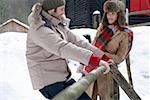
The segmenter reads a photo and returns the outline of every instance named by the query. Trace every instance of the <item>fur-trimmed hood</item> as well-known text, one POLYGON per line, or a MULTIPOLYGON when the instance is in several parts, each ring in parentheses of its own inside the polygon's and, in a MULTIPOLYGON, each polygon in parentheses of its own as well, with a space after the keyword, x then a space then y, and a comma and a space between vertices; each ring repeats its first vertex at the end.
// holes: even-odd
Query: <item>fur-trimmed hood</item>
POLYGON ((71 20, 63 16, 62 17, 61 19, 58 19, 54 17, 53 16, 48 14, 45 10, 42 9, 42 4, 41 3, 37 3, 33 5, 31 14, 29 15, 28 20, 29 25, 31 25, 33 22, 36 26, 37 28, 38 26, 46 23, 43 19, 43 17, 44 17, 49 20, 50 23, 50 20, 52 24, 56 26, 58 23, 62 23, 66 25, 67 26, 69 26, 70 21, 71 20))
POLYGON ((41 3, 37 3, 33 5, 31 14, 28 16, 28 20, 29 26, 32 22, 36 24, 42 21, 42 18, 40 14, 42 10, 42 4, 41 3))
POLYGON ((42 7, 41 3, 37 3, 32 7, 32 11, 28 18, 28 22, 30 26, 35 27, 33 28, 38 29, 41 25, 45 25, 46 21, 43 20, 43 16, 44 17, 48 20, 49 20, 49 22, 56 26, 57 25, 59 24, 57 23, 61 23, 61 20, 58 19, 50 15, 45 11, 42 9, 42 7))

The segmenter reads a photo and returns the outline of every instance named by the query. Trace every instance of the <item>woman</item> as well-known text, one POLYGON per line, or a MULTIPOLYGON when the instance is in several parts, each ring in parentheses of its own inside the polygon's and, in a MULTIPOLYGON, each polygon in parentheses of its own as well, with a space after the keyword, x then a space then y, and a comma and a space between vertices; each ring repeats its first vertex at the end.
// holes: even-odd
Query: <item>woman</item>
MULTIPOLYGON (((105 53, 109 58, 106 58, 102 60, 108 61, 110 57, 110 59, 111 59, 117 64, 121 63, 126 57, 128 53, 131 48, 132 42, 132 40, 130 44, 129 41, 133 39, 131 38, 129 38, 129 34, 132 34, 132 31, 125 27, 125 6, 123 2, 121 1, 113 0, 109 0, 104 3, 104 13, 102 21, 102 23, 100 24, 96 34, 96 36, 93 42, 93 46, 94 45, 101 50, 103 50, 105 53)), ((110 73, 106 74, 108 75, 101 75, 99 79, 94 83, 94 89, 93 91, 94 92, 92 96, 93 100, 96 100, 97 95, 99 95, 101 100, 119 100, 119 88, 117 84, 113 79, 110 73)), ((89 67, 85 67, 86 72, 90 72, 89 67)), ((89 95, 92 91, 90 89, 89 88, 88 93, 89 95), (89 91, 90 90, 90 93, 89 92, 89 91)))

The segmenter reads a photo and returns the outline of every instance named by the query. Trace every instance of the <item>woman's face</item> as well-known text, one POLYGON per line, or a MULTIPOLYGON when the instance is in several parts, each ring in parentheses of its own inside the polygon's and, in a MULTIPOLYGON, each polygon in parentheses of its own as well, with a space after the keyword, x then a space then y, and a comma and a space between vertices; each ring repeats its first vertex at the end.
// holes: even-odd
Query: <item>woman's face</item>
POLYGON ((107 15, 108 22, 109 24, 113 24, 117 19, 118 15, 117 16, 117 12, 108 12, 107 15))

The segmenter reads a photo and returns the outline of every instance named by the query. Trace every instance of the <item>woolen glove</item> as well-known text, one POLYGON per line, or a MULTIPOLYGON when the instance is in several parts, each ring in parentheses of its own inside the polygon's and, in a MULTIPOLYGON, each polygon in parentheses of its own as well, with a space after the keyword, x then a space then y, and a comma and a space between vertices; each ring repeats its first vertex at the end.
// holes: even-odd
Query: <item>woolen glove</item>
POLYGON ((109 61, 110 58, 105 54, 102 56, 102 60, 107 61, 105 62, 109 61))
POLYGON ((110 70, 110 65, 109 67, 110 63, 103 61, 101 61, 100 64, 100 66, 104 66, 106 70, 105 71, 103 74, 107 74, 110 70))
POLYGON ((110 64, 108 65, 114 64, 114 61, 111 59, 105 54, 102 56, 102 60, 106 61, 106 62, 110 64))
POLYGON ((94 68, 97 68, 99 65, 101 59, 98 55, 92 54, 90 58, 89 65, 87 66, 90 66, 94 68))
POLYGON ((105 74, 109 72, 110 68, 108 63, 104 61, 101 61, 101 58, 98 56, 94 54, 92 54, 92 56, 90 58, 89 65, 85 67, 85 71, 89 73, 90 72, 94 69, 102 65, 105 66, 106 70, 104 73, 105 74))

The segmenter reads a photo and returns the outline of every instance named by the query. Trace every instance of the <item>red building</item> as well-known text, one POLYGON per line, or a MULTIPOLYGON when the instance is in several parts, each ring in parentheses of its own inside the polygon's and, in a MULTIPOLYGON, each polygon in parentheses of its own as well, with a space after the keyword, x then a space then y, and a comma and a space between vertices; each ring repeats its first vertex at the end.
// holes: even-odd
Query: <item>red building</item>
MULTIPOLYGON (((130 12, 134 12, 138 11, 149 10, 150 11, 150 0, 130 0, 130 12)), ((150 14, 150 12, 148 13, 150 14)))
POLYGON ((130 12, 131 16, 129 18, 129 24, 134 25, 132 24, 137 24, 141 23, 150 22, 150 0, 127 0, 130 6, 129 7, 130 12))

